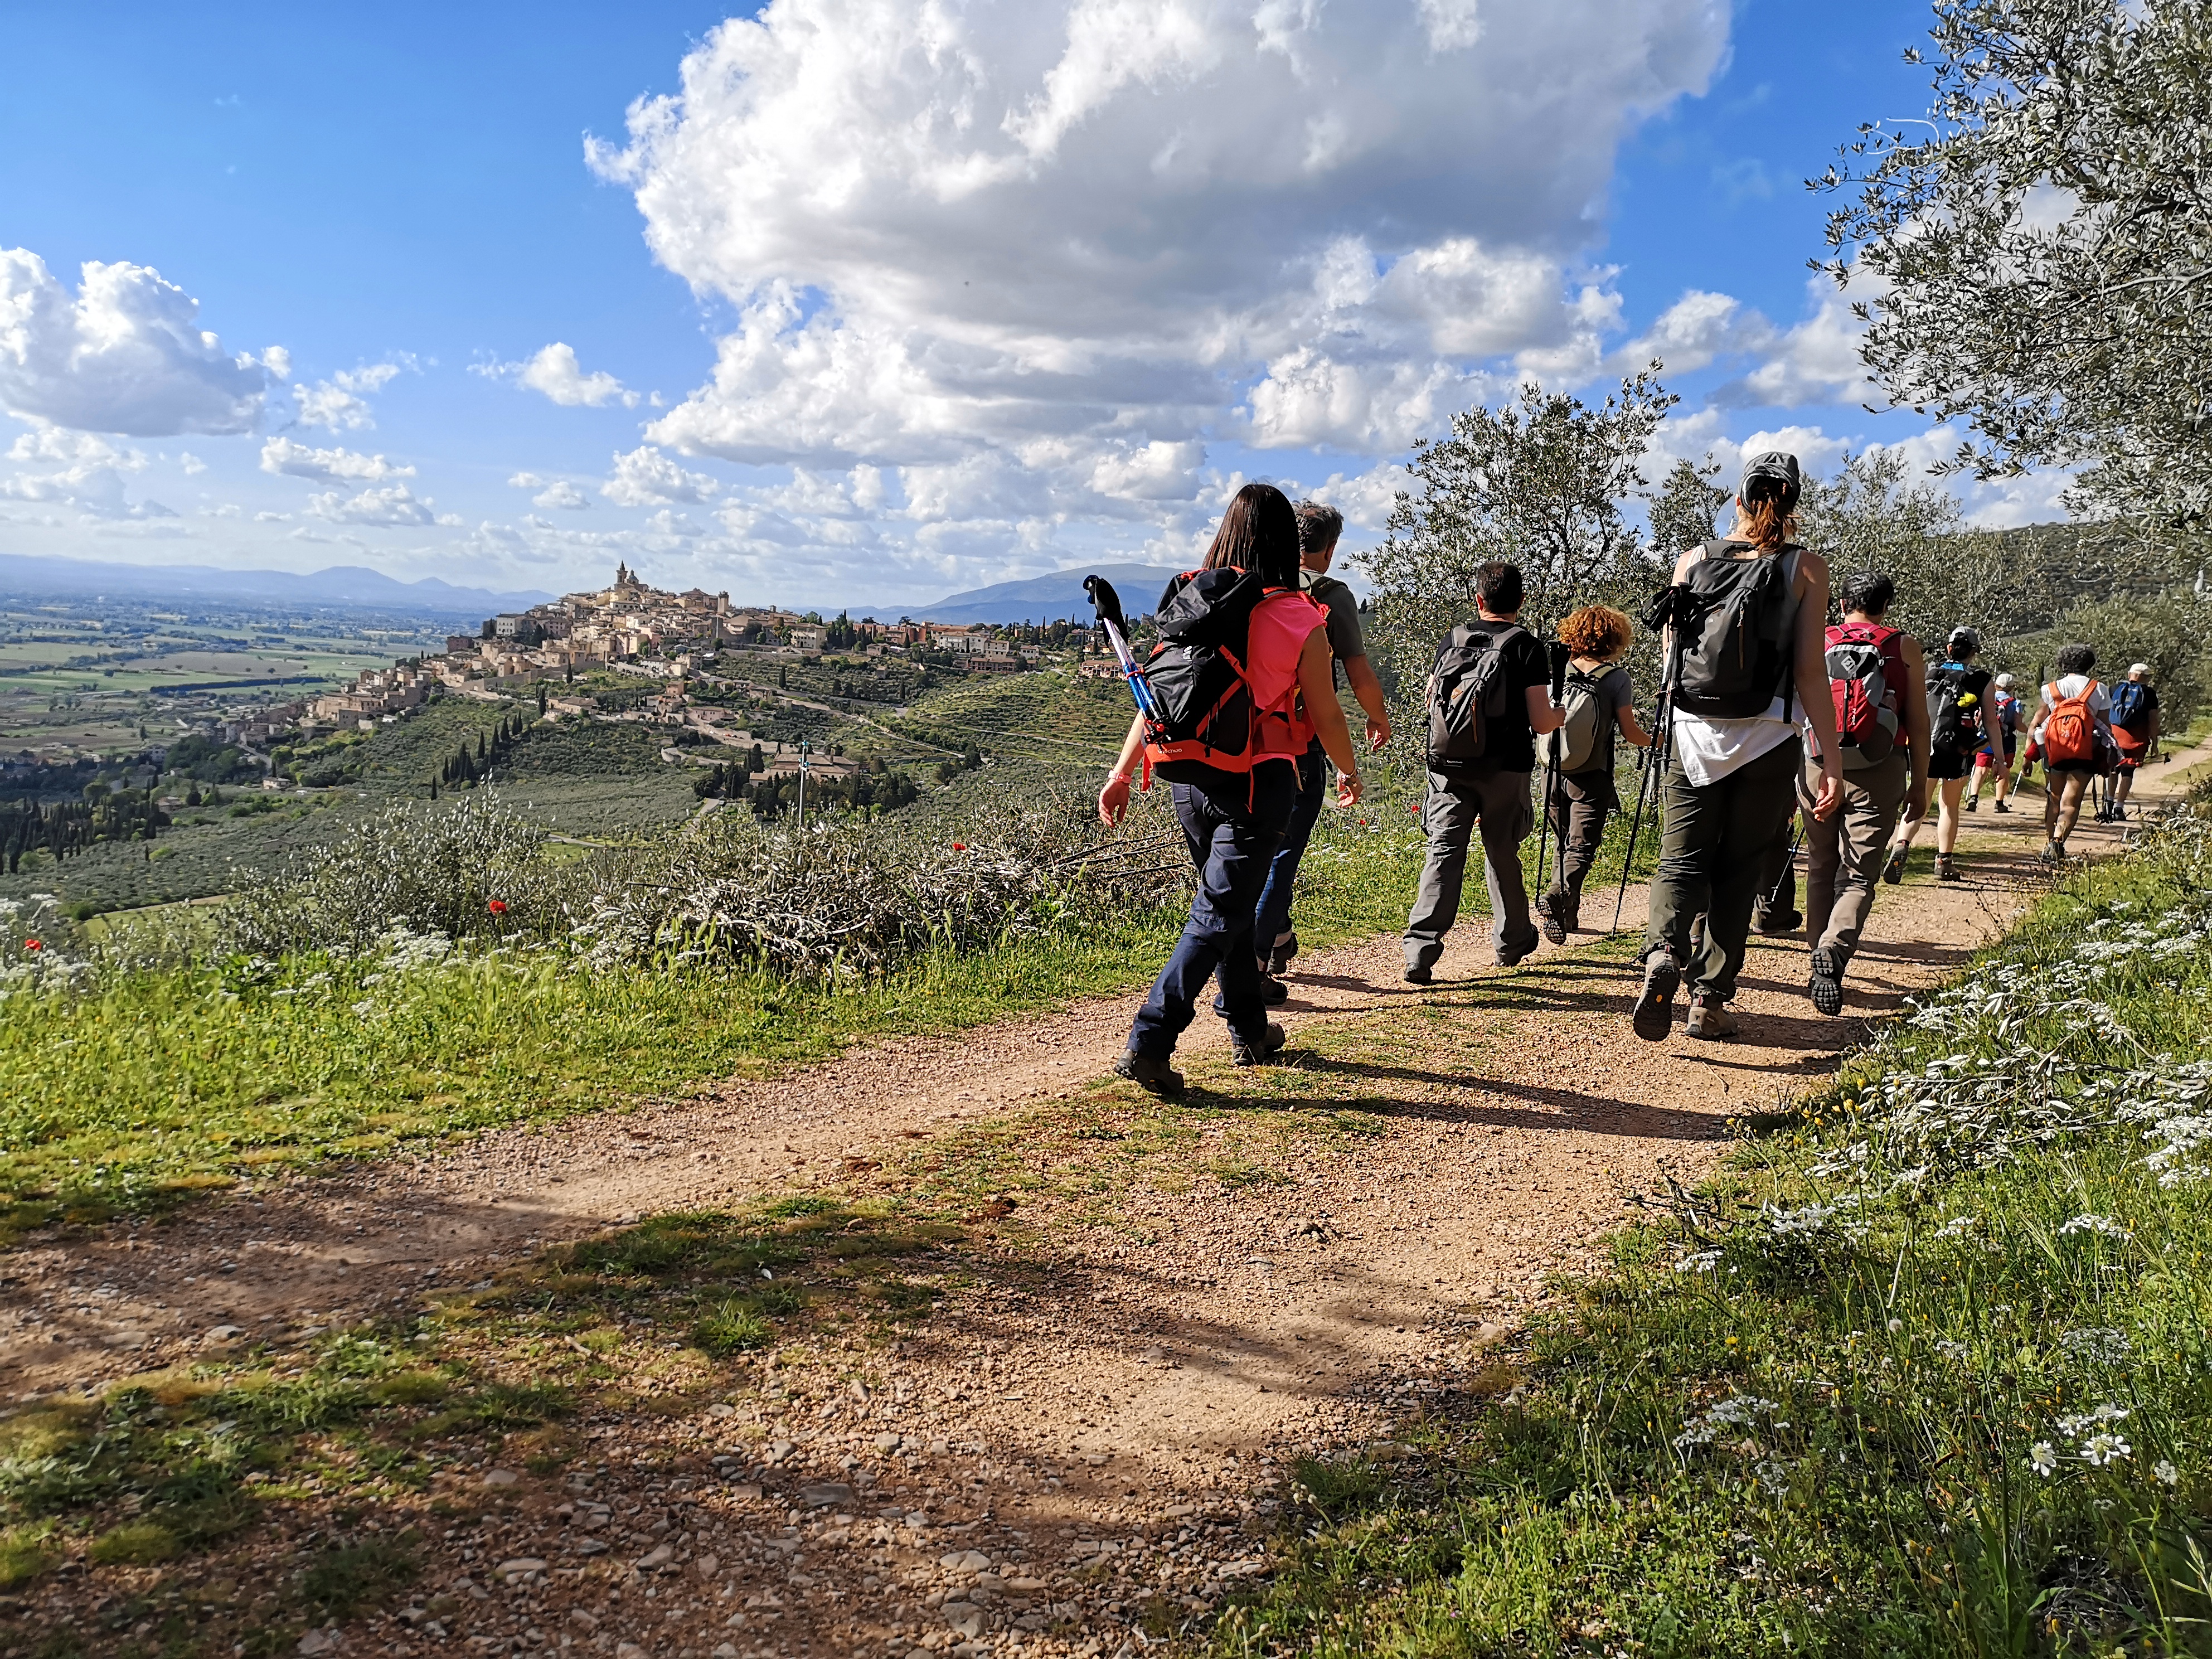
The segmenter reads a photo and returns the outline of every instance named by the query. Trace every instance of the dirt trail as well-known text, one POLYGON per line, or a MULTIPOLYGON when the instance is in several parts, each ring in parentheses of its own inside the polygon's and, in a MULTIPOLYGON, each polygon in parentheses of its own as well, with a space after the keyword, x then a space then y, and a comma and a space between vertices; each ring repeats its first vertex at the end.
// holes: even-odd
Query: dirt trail
MULTIPOLYGON (((647 1650, 848 1651, 865 1644, 1095 1651, 1148 1597, 1199 1609, 1260 1561, 1266 1472, 1298 1453, 1367 1435, 1420 1394, 1452 1387, 1539 1294, 1547 1273, 1578 1260, 1665 1171, 1693 1181, 1720 1152, 1730 1114, 1765 1108, 1830 1070, 1863 1024, 1957 966, 2039 886, 2039 799, 2013 816, 1969 818, 1966 883, 1939 887, 1921 872, 1881 893, 1841 1020, 1820 1018, 1804 999, 1804 940, 1755 940, 1737 1004, 1745 1035, 1734 1044, 1638 1043, 1627 1030, 1632 969, 1586 934, 1508 973, 1492 969, 1484 924, 1457 929, 1431 988, 1405 987, 1395 939, 1297 963, 1287 1026, 1379 1035, 1376 1050, 1322 1063, 1359 1082, 1389 1133, 1298 1170, 1291 1185, 1131 1190, 1117 1228, 1064 1227, 1030 1263, 949 1303, 919 1339, 854 1362, 849 1392, 769 1382, 744 1408, 677 1425, 600 1424, 609 1455, 641 1435, 731 1449, 748 1481, 628 1492, 645 1516, 662 1505, 704 1580, 665 1605, 634 1577, 628 1614, 602 1579, 530 1584, 476 1607, 471 1631, 586 1611, 590 1648, 626 1627, 647 1650), (796 1498, 805 1480, 831 1494, 811 1528, 796 1498)), ((938 1042, 877 1046, 770 1083, 734 1085, 692 1102, 484 1137, 423 1158, 282 1186, 154 1226, 29 1245, 5 1260, 3 1387, 12 1395, 95 1382, 187 1359, 217 1325, 275 1339, 416 1301, 426 1288, 471 1282, 536 1248, 651 1212, 841 1180, 846 1159, 1071 1097, 1109 1070, 1138 998, 1133 994, 938 1042)), ((574 1553, 575 1521, 526 1479, 520 1498, 429 1575, 484 1574, 483 1561, 574 1553)), ((2138 800, 2150 799, 2200 750, 2145 775, 2138 800)), ((2121 832, 2085 823, 2075 850, 2110 851, 2121 832)), ((1224 1041, 1208 1019, 1185 1053, 1224 1041)), ((624 1493, 618 1462, 598 1490, 624 1493)))

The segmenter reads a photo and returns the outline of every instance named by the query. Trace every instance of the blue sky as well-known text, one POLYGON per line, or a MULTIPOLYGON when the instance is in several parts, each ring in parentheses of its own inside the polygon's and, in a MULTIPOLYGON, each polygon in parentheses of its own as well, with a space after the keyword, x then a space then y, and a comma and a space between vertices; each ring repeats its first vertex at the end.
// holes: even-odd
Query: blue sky
MULTIPOLYGON (((1861 119, 1917 113, 1925 89, 1899 54, 1925 31, 1924 4, 1530 0, 788 0, 717 35, 729 8, 640 0, 605 4, 1 8, 0 273, 0 551, 298 569, 343 563, 519 588, 580 586, 623 556, 658 580, 793 602, 898 605, 1103 556, 1176 562, 1241 479, 1263 476, 1337 495, 1372 541, 1407 444, 1524 374, 1600 392, 1642 349, 1662 349, 1683 402, 1666 444, 1730 463, 1746 438, 1784 434, 1816 467, 1869 441, 1942 450, 1911 416, 1864 412, 1838 303, 1808 287, 1825 207, 1802 187, 1861 119), (681 96, 631 127, 632 100, 681 96)), ((2057 515, 2035 481, 1967 505, 1991 522, 2057 515)))

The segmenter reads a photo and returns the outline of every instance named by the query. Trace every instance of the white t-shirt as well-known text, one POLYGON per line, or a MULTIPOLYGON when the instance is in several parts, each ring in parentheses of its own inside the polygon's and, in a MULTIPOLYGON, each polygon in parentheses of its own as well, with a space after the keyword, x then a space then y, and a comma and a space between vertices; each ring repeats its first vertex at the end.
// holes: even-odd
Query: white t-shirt
MULTIPOLYGON (((2093 717, 2102 723, 2109 724, 2110 702, 2107 689, 2090 675, 2074 674, 2063 677, 2056 682, 2056 689, 2061 700, 2080 696, 2085 689, 2094 683, 2097 688, 2086 698, 2087 706, 2093 717)), ((2040 690, 2040 708, 2032 732, 2032 738, 2039 744, 2043 739, 2045 726, 2056 706, 2051 696, 2052 684, 2046 683, 2040 690)))

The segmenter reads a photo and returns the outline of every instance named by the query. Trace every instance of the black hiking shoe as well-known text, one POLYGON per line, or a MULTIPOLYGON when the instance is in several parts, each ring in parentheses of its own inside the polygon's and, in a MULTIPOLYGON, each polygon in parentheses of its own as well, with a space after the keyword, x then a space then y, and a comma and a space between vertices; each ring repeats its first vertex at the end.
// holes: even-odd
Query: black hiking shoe
POLYGON ((2011 809, 2007 802, 2003 800, 1998 800, 1993 803, 1993 810, 1995 813, 2009 815, 2011 809))
POLYGON ((1408 983, 1419 986, 1425 986, 1432 983, 1432 970, 1427 964, 1408 963, 1404 971, 1404 979, 1408 983))
POLYGON ((1113 1068, 1116 1075, 1136 1083, 1154 1095, 1170 1096, 1182 1093, 1184 1078, 1164 1060, 1156 1059, 1132 1050, 1126 1053, 1113 1068))
POLYGON ((1297 938, 1294 930, 1276 941, 1269 952, 1266 964, 1267 974, 1279 977, 1286 971, 1289 964, 1300 953, 1297 938))
POLYGON ((1262 974, 1261 977, 1265 1004, 1270 1006, 1279 1006, 1287 1001, 1289 994, 1287 988, 1280 979, 1262 974))
POLYGON ((1533 935, 1524 943, 1515 946, 1497 948, 1495 953, 1497 965, 1502 969, 1513 968, 1535 952, 1540 935, 1533 935))
POLYGON ((1954 883, 1963 881, 1963 874, 1957 867, 1954 860, 1948 856, 1939 855, 1936 861, 1935 878, 1938 883, 1954 883))
POLYGON ((1840 1015, 1843 1006, 1842 977, 1844 967, 1842 953, 1832 947, 1816 947, 1811 953, 1808 994, 1817 1012, 1828 1018, 1840 1015))
POLYGON ((1762 915, 1756 921, 1756 931, 1765 937, 1783 937, 1793 934, 1802 926, 1803 917, 1802 912, 1793 909, 1781 915, 1762 915))
POLYGON ((1563 915, 1562 894, 1552 890, 1538 896, 1534 908, 1543 937, 1556 945, 1565 945, 1569 929, 1563 915))
POLYGON ((1893 850, 1881 870, 1881 878, 1886 884, 1897 884, 1900 883, 1904 873, 1909 849, 1899 848, 1893 850))
POLYGON ((1270 1022, 1265 1026, 1262 1036, 1255 1042, 1250 1044, 1240 1040, 1232 1041, 1232 1063, 1238 1068, 1267 1064, 1286 1044, 1286 1035, 1279 1024, 1270 1022))
POLYGON ((1632 1017, 1632 1026, 1636 1036, 1648 1042, 1663 1042, 1672 1029, 1672 1001, 1680 984, 1680 972, 1669 954, 1662 950, 1647 960, 1643 987, 1632 1017))
POLYGON ((1965 812, 1972 813, 1978 811, 1978 797, 1970 796, 1964 801, 1962 809, 1965 812))

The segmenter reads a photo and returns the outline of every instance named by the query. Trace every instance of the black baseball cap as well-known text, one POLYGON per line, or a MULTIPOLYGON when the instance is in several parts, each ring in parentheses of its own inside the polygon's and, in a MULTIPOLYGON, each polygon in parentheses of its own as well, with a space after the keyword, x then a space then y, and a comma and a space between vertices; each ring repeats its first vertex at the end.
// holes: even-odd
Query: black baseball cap
POLYGON ((1749 501, 1757 483, 1778 484, 1784 507, 1794 504, 1799 496, 1802 479, 1798 460, 1794 455, 1782 452, 1765 452, 1746 458, 1738 489, 1738 499, 1749 501))

